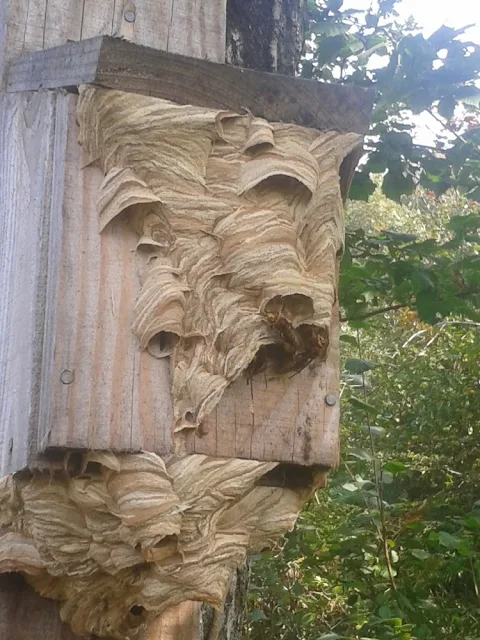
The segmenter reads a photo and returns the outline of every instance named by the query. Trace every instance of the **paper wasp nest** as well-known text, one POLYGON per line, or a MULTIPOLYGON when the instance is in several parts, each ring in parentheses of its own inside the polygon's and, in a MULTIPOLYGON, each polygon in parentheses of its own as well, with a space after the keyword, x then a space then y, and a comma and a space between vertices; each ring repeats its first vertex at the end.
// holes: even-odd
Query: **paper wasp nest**
MULTIPOLYGON (((215 408, 227 386, 244 373, 251 376, 263 370, 274 376, 297 371, 313 360, 326 360, 339 257, 344 235, 339 170, 342 159, 362 141, 359 135, 325 132, 222 111, 179 105, 153 98, 90 87, 81 87, 78 109, 81 144, 105 174, 98 200, 101 231, 118 214, 136 230, 143 287, 132 311, 133 329, 142 347, 156 357, 170 356, 175 429, 194 428, 215 408)), ((20 571, 40 594, 59 601, 61 615, 77 633, 127 640, 138 638, 146 624, 171 605, 186 600, 201 600, 218 607, 224 597, 232 570, 240 565, 246 554, 271 546, 292 527, 302 505, 322 479, 315 471, 299 486, 265 486, 264 475, 277 470, 277 463, 193 455, 165 460, 152 453, 124 454, 84 453, 79 473, 24 473, 0 479, 0 572, 20 571)))
POLYGON ((293 526, 301 506, 318 484, 320 477, 313 475, 310 487, 293 489, 258 486, 258 480, 277 464, 235 459, 229 460, 193 455, 166 463, 155 454, 115 454, 98 452, 84 455, 79 474, 73 477, 64 472, 9 476, 0 479, 0 572, 20 571, 41 595, 59 601, 61 617, 81 636, 93 633, 100 637, 130 640, 140 637, 145 626, 170 606, 185 600, 202 600, 218 608, 225 597, 232 570, 241 564, 247 552, 254 553, 271 546, 293 526))
POLYGON ((134 311, 133 330, 143 347, 156 357, 171 356, 174 429, 195 428, 215 408, 227 386, 244 373, 251 375, 267 369, 271 375, 296 372, 315 359, 326 360, 332 307, 335 301, 338 257, 342 249, 344 233, 338 170, 344 157, 362 142, 359 134, 324 132, 289 124, 273 123, 252 116, 171 103, 164 100, 85 86, 80 91, 78 114, 80 142, 93 161, 97 161, 105 175, 98 201, 101 230, 119 213, 139 232, 138 252, 148 253, 148 263, 134 311))

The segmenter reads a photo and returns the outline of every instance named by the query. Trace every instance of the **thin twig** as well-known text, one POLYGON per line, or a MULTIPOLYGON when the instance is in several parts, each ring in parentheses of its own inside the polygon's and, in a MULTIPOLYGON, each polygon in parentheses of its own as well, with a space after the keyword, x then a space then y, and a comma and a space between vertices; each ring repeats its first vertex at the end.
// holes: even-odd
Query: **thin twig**
POLYGON ((452 126, 446 121, 445 121, 437 115, 431 110, 427 109, 426 111, 440 124, 453 135, 463 144, 467 144, 466 140, 462 136, 458 134, 452 126))
MULTIPOLYGON (((365 411, 372 456, 372 462, 377 495, 377 502, 380 516, 381 528, 381 538, 384 557, 391 586, 395 593, 397 589, 389 552, 388 543, 383 496, 383 472, 378 473, 376 462, 376 452, 375 447, 368 410, 365 411)), ((360 332, 357 328, 357 342, 359 346, 359 357, 363 360, 363 355, 360 337, 360 332)), ((365 375, 362 371, 364 400, 367 404, 367 396, 365 384, 365 375)))
POLYGON ((400 304, 394 304, 389 306, 374 310, 365 314, 357 316, 350 317, 340 316, 340 322, 344 322, 360 320, 366 319, 390 311, 398 310, 404 308, 408 306, 405 302, 400 304))
MULTIPOLYGON (((445 326, 459 326, 469 328, 480 328, 480 322, 464 321, 443 321, 431 326, 442 328, 445 326)), ((404 348, 410 344, 414 339, 423 334, 427 332, 430 329, 423 329, 418 331, 413 334, 403 343, 402 348, 404 348)), ((426 345, 427 346, 431 345, 432 340, 426 345)))
POLYGON ((478 322, 464 321, 442 321, 442 322, 438 324, 443 325, 460 326, 471 327, 480 328, 480 323, 478 322))
POLYGON ((471 557, 469 558, 470 562, 471 568, 474 586, 475 593, 478 600, 480 600, 480 592, 478 584, 476 577, 475 567, 474 566, 472 558, 471 557))
POLYGON ((424 329, 416 332, 411 336, 403 343, 402 348, 406 348, 415 338, 421 335, 427 331, 429 331, 426 329, 424 329))

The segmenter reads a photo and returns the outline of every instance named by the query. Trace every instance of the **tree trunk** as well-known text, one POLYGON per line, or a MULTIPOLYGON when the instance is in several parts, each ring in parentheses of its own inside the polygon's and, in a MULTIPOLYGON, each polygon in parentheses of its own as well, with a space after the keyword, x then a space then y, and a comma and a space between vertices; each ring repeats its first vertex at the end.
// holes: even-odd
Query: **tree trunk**
POLYGON ((304 48, 305 36, 308 24, 306 0, 227 0, 227 62, 232 65, 287 75, 295 75, 304 48))
MULTIPOLYGON (((287 75, 295 75, 304 47, 306 30, 308 26, 306 0, 227 0, 227 62, 231 65, 287 75)), ((243 628, 249 579, 250 565, 248 559, 244 565, 235 572, 225 603, 219 640, 241 640, 243 628)), ((207 620, 212 620, 212 609, 207 605, 202 606, 203 617, 207 620)), ((209 640, 210 624, 205 624, 201 640, 209 640)))

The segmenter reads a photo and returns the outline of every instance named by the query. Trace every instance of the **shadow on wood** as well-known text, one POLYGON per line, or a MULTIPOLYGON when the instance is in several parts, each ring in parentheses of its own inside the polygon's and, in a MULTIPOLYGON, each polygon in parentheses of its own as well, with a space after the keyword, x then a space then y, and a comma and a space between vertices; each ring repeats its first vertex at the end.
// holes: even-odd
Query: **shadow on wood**
POLYGON ((73 634, 69 626, 60 621, 57 603, 41 597, 29 586, 19 574, 5 574, 0 576, 0 640, 80 640, 79 636, 73 634))

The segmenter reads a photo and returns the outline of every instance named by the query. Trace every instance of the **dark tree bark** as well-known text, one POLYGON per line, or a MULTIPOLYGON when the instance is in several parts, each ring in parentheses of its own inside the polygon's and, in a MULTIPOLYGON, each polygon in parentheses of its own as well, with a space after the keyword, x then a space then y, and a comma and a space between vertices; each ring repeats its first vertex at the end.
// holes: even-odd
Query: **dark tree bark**
MULTIPOLYGON (((227 0, 227 63, 236 66, 293 76, 296 72, 304 49, 305 36, 308 24, 306 0, 227 0)), ((249 564, 248 560, 234 574, 225 603, 218 640, 241 640, 249 578, 249 564)), ((216 618, 208 605, 203 605, 202 610, 202 640, 211 640, 215 632, 216 618)))
POLYGON ((304 49, 305 35, 308 24, 306 0, 227 0, 227 62, 231 65, 294 76, 304 49))
POLYGON ((216 614, 211 607, 206 604, 202 605, 201 636, 199 640, 241 640, 243 636, 243 632, 245 608, 249 582, 249 570, 250 568, 248 558, 243 566, 238 569, 234 572, 230 586, 224 605, 223 611, 216 614))

